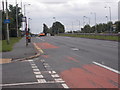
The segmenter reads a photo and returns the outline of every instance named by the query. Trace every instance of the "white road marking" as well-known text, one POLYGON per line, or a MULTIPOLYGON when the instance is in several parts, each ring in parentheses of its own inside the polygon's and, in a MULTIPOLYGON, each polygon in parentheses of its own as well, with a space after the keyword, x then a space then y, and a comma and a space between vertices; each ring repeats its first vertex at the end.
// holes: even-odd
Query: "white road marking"
POLYGON ((46 80, 44 79, 37 79, 38 81, 38 83, 46 83, 46 80))
POLYGON ((80 50, 77 48, 71 48, 72 50, 76 51, 80 50))
POLYGON ((51 74, 55 74, 57 72, 53 71, 47 71, 51 74))
POLYGON ((97 65, 107 69, 118 74, 120 74, 120 72, 107 66, 101 64, 93 61, 93 63, 97 65))
POLYGON ((32 62, 34 60, 29 60, 27 61, 32 62))
POLYGON ((20 83, 8 84, 0 84, 0 86, 12 86, 21 85, 25 85, 34 84, 38 84, 38 82, 28 82, 26 83, 20 83))
POLYGON ((35 66, 33 66, 31 67, 35 69, 36 68, 37 69, 39 67, 35 66))
POLYGON ((35 70, 35 72, 40 70, 38 69, 33 69, 34 72, 35 70))
MULTIPOLYGON (((0 87, 4 87, 4 86, 18 86, 18 85, 20 86, 20 85, 30 85, 30 84, 33 85, 33 84, 39 84, 39 83, 50 84, 50 83, 63 83, 63 81, 62 82, 58 81, 58 82, 55 82, 55 81, 47 81, 45 79, 37 79, 38 80, 38 82, 27 82, 27 83, 0 84, 0 87)), ((65 86, 65 85, 64 86, 62 85, 65 88, 64 86, 65 86)), ((66 85, 66 86, 68 86, 66 85)))
POLYGON ((64 81, 60 78, 54 80, 57 82, 66 82, 64 81))
POLYGON ((57 74, 53 75, 50 75, 54 78, 56 78, 60 76, 57 74))
POLYGON ((41 74, 41 72, 34 72, 34 74, 41 74))
MULTIPOLYGON (((38 82, 36 83, 44 83, 42 84, 51 83, 62 83, 60 84, 64 87, 62 88, 70 88, 65 84, 65 80, 64 82, 62 78, 59 78, 61 77, 57 74, 56 73, 56 72, 52 70, 53 71, 44 71, 50 74, 54 79, 54 81, 46 81, 44 77, 41 73, 37 66, 36 65, 33 60, 28 60, 30 63, 33 70, 33 72, 35 75, 38 82)), ((43 62, 44 67, 50 67, 48 63, 45 62, 45 60, 41 60, 41 62, 43 62)))
POLYGON ((66 84, 62 84, 63 87, 65 88, 69 88, 66 84))
POLYGON ((36 75, 36 78, 43 78, 43 75, 36 75))

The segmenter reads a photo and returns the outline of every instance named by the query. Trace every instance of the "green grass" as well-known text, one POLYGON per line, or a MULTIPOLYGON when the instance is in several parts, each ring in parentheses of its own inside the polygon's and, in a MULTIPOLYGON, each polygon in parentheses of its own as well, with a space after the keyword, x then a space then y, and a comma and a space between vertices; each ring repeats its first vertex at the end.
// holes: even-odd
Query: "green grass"
POLYGON ((64 36, 73 37, 77 37, 86 38, 95 39, 108 40, 118 41, 118 36, 111 36, 99 35, 84 35, 72 34, 60 34, 60 36, 64 36))
POLYGON ((3 52, 7 52, 12 50, 15 43, 16 43, 22 38, 17 38, 15 37, 13 38, 14 37, 10 38, 10 44, 7 44, 6 40, 2 40, 2 48, 0 52, 2 51, 3 52))

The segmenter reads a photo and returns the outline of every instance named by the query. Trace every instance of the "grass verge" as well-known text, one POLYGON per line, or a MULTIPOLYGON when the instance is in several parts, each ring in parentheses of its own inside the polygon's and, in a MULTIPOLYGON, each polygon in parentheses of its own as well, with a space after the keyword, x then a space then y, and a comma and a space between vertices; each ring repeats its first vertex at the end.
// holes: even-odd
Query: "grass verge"
POLYGON ((15 37, 13 38, 14 37, 10 38, 10 44, 7 44, 6 40, 2 40, 2 50, 1 48, 0 53, 2 51, 3 52, 7 52, 12 50, 15 43, 17 43, 21 38, 22 37, 17 38, 15 37))
POLYGON ((96 39, 105 40, 109 40, 118 41, 119 40, 118 36, 114 36, 102 35, 87 35, 73 34, 61 34, 58 36, 63 36, 74 37, 78 37, 85 38, 96 39))

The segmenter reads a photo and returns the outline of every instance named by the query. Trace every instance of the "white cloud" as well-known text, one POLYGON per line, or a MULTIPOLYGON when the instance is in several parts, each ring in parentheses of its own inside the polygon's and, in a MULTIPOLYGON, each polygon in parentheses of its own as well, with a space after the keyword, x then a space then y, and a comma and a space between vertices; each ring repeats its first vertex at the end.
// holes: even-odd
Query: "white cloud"
MULTIPOLYGON (((97 16, 97 23, 101 23, 106 22, 105 16, 108 15, 109 17, 109 10, 104 8, 106 5, 111 7, 112 15, 112 20, 115 21, 117 20, 118 16, 117 11, 118 13, 117 6, 117 2, 120 0, 23 0, 23 4, 26 4, 30 3, 32 5, 30 6, 26 6, 26 12, 30 12, 31 13, 27 13, 27 17, 28 15, 31 19, 32 18, 31 24, 32 32, 36 32, 35 33, 42 31, 42 24, 45 23, 50 27, 54 21, 53 18, 54 17, 56 17, 56 20, 62 22, 65 26, 67 30, 72 30, 72 23, 73 21, 74 29, 74 30, 78 29, 79 24, 78 21, 82 22, 81 23, 81 27, 83 24, 83 16, 86 16, 91 18, 91 25, 94 25, 94 16, 89 13, 92 12, 96 12, 97 16)), ((11 3, 14 3, 15 5, 15 0, 7 0, 11 3)), ((21 0, 18 0, 19 3, 19 5, 21 0)), ((88 20, 86 20, 86 23, 88 23, 88 20)))

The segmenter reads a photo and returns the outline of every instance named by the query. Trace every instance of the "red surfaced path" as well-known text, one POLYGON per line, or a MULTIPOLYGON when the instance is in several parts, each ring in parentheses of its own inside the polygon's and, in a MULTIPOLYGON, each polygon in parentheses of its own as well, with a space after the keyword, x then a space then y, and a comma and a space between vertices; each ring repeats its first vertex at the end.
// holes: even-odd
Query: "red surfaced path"
POLYGON ((118 88, 118 74, 117 74, 113 72, 98 66, 94 65, 86 65, 81 68, 72 68, 72 69, 61 72, 61 77, 66 81, 67 85, 71 88, 118 88))
POLYGON ((53 48, 58 48, 58 47, 53 45, 49 43, 36 43, 36 45, 42 49, 46 49, 53 48))

